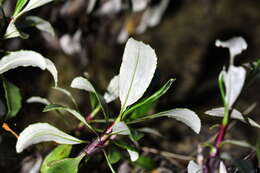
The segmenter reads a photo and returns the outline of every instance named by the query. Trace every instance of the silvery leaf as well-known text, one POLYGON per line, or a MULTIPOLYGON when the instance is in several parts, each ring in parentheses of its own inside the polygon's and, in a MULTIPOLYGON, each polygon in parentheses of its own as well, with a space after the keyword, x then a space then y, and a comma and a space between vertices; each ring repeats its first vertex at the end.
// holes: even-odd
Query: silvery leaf
MULTIPOLYGON (((250 118, 246 117, 244 119, 243 115, 238 111, 239 110, 233 109, 231 113, 231 118, 234 119, 241 121, 245 123, 249 123, 251 126, 255 127, 260 128, 260 125, 250 118)), ((212 116, 219 117, 224 117, 224 108, 222 107, 220 108, 215 108, 205 112, 205 114, 212 116)))
POLYGON ((19 153, 23 151, 26 148, 34 144, 41 143, 39 142, 55 141, 56 143, 63 144, 76 144, 83 143, 83 141, 76 138, 67 134, 52 126, 47 123, 38 123, 30 125, 21 132, 19 136, 18 140, 16 144, 16 151, 19 153))
POLYGON ((150 46, 143 43, 130 38, 127 42, 125 48, 123 56, 123 60, 120 68, 119 79, 119 85, 120 91, 119 95, 121 103, 121 111, 125 111, 126 107, 131 105, 141 98, 144 93, 148 87, 153 77, 156 68, 157 62, 157 57, 154 51, 150 46))
POLYGON ((21 15, 29 11, 44 5, 50 2, 55 1, 53 0, 29 0, 28 4, 27 4, 21 12, 16 16, 15 16, 16 18, 21 15))
POLYGON ((194 162, 192 159, 189 163, 187 168, 188 172, 189 173, 202 173, 202 167, 194 162))
POLYGON ((232 65, 230 65, 227 72, 223 71, 224 82, 226 90, 226 94, 225 98, 226 102, 228 105, 229 109, 231 109, 234 103, 237 99, 240 94, 244 84, 246 76, 246 70, 242 67, 236 67, 232 65))
POLYGON ((47 32, 48 33, 52 36, 55 36, 55 33, 53 28, 49 22, 39 17, 35 16, 27 16, 25 20, 31 23, 32 23, 33 27, 34 26, 41 31, 47 32))
POLYGON ((45 105, 49 105, 51 103, 45 98, 44 98, 36 96, 33 96, 29 98, 25 101, 28 103, 40 103, 45 105))
POLYGON ((53 76, 55 82, 55 86, 57 86, 57 71, 54 64, 48 59, 43 57, 42 55, 36 52, 32 51, 23 50, 21 51, 11 52, 11 53, 3 57, 0 61, 0 74, 1 74, 7 71, 21 66, 24 67, 30 66, 37 67, 41 68, 43 70, 47 69, 52 75, 52 78, 53 76))
POLYGON ((95 90, 93 86, 86 78, 80 77, 75 77, 72 82, 71 85, 72 89, 73 88, 84 90, 88 92, 95 92, 95 90))
POLYGON ((89 0, 87 8, 87 14, 90 14, 93 10, 97 1, 98 0, 89 0))
POLYGON ((147 6, 150 0, 132 0, 133 11, 136 12, 144 10, 147 6))
POLYGON ((228 48, 230 53, 231 63, 230 65, 233 65, 233 61, 235 56, 239 54, 244 50, 247 49, 247 44, 245 40, 243 39, 245 38, 239 37, 235 37, 230 39, 226 41, 224 41, 216 40, 215 45, 218 47, 228 48))
POLYGON ((132 162, 136 161, 139 157, 139 153, 136 151, 132 151, 134 150, 127 149, 128 152, 131 160, 132 162))
POLYGON ((112 129, 113 133, 112 131, 113 134, 126 135, 130 135, 130 131, 126 124, 123 122, 118 122, 114 124, 112 129))
POLYGON ((14 22, 10 22, 6 30, 4 37, 4 39, 8 39, 18 37, 20 37, 20 34, 15 25, 14 22))
POLYGON ((219 173, 228 173, 225 165, 223 162, 224 161, 220 161, 219 173))
POLYGON ((107 103, 108 103, 115 100, 115 99, 119 97, 119 76, 117 75, 113 77, 109 84, 107 88, 107 92, 104 94, 104 98, 106 102, 107 103))

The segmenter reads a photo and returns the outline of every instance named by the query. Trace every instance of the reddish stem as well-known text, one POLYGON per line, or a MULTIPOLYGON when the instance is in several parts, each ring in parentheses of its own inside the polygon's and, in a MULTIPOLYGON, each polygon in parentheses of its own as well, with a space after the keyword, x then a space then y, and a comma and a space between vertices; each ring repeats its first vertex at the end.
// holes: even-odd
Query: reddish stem
POLYGON ((216 137, 215 144, 215 150, 212 154, 211 152, 211 157, 215 157, 219 155, 221 147, 221 144, 223 140, 226 133, 227 125, 220 125, 217 138, 216 137))

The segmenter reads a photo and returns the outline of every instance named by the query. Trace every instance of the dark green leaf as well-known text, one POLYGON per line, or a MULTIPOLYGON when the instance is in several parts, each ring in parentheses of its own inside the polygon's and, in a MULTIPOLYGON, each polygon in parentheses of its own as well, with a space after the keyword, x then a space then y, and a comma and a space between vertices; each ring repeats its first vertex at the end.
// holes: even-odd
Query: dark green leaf
POLYGON ((136 130, 132 129, 129 131, 131 131, 130 136, 131 140, 135 141, 139 141, 140 139, 144 137, 144 134, 136 130))
POLYGON ((151 96, 147 98, 144 99, 138 103, 134 105, 125 111, 124 114, 123 118, 125 118, 126 115, 132 112, 138 108, 146 104, 148 104, 152 102, 153 102, 159 98, 164 94, 165 94, 175 80, 176 79, 170 79, 166 84, 155 93, 151 96))
POLYGON ((23 8, 28 1, 29 0, 17 0, 16 6, 14 12, 13 17, 14 17, 19 14, 19 13, 23 8))
POLYGON ((72 145, 59 145, 59 146, 55 148, 52 152, 48 154, 44 160, 42 165, 41 168, 41 173, 45 173, 47 172, 49 168, 48 165, 52 162, 54 161, 63 159, 69 157, 69 155, 71 151, 72 145))
POLYGON ((111 164, 117 163, 121 158, 121 153, 113 147, 109 147, 111 148, 108 148, 108 158, 111 164))
POLYGON ((95 94, 90 92, 89 94, 90 102, 92 109, 95 109, 97 107, 98 103, 97 96, 96 98, 95 94))
POLYGON ((13 84, 9 82, 3 78, 2 77, 3 81, 3 85, 5 93, 5 97, 7 104, 7 110, 8 108, 7 117, 5 118, 10 118, 15 117, 17 113, 18 113, 21 108, 21 96, 19 88, 13 84))
POLYGON ((152 102, 145 104, 141 106, 135 110, 133 112, 129 117, 130 118, 127 118, 128 121, 135 120, 143 117, 146 116, 149 111, 154 107, 155 107, 156 103, 156 101, 152 102))
POLYGON ((156 168, 157 164, 156 166, 156 163, 152 158, 144 156, 140 156, 137 161, 133 162, 135 164, 143 168, 148 171, 152 170, 152 169, 156 168))
POLYGON ((54 161, 48 164, 49 169, 45 172, 41 172, 44 173, 78 173, 78 167, 80 162, 83 157, 81 155, 80 157, 72 158, 67 158, 62 160, 54 161))

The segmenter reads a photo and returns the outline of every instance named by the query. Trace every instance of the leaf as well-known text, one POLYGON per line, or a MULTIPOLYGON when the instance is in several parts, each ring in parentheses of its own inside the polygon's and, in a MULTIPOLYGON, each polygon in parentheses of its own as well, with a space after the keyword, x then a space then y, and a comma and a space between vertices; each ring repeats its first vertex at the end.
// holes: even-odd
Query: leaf
MULTIPOLYGON (((260 125, 256 122, 250 118, 248 117, 244 117, 238 110, 234 109, 233 109, 230 116, 231 116, 232 119, 235 119, 241 121, 250 125, 257 128, 260 128, 260 125)), ((215 108, 205 112, 205 114, 212 116, 219 117, 224 117, 224 108, 222 107, 220 108, 215 108)))
POLYGON ((35 16, 29 16, 25 18, 25 21, 30 23, 30 25, 35 27, 41 31, 47 32, 48 33, 52 36, 54 37, 55 35, 54 29, 53 28, 49 22, 39 17, 35 16))
POLYGON ((126 143, 122 141, 113 141, 114 144, 119 147, 127 150, 129 154, 131 161, 136 161, 138 159, 139 155, 139 154, 135 148, 130 145, 129 145, 126 143))
POLYGON ((127 41, 124 52, 122 63, 120 69, 119 79, 120 93, 119 95, 121 103, 121 112, 123 112, 126 108, 134 103, 139 99, 140 99, 148 87, 153 77, 156 68, 157 62, 157 57, 154 51, 150 46, 143 43, 144 42, 139 42, 131 38, 127 41))
POLYGON ((113 134, 126 135, 130 135, 130 131, 126 124, 125 123, 121 121, 122 122, 116 122, 113 126, 112 130, 113 134))
POLYGON ((97 2, 97 0, 89 0, 88 3, 87 10, 87 14, 90 14, 93 10, 97 2))
POLYGON ((137 161, 137 160, 139 157, 139 153, 138 152, 133 150, 127 149, 128 152, 131 160, 132 162, 137 161))
POLYGON ((245 40, 243 39, 245 38, 239 37, 234 37, 226 41, 224 41, 216 40, 215 45, 218 47, 228 48, 230 53, 231 62, 230 65, 233 65, 234 57, 242 52, 242 51, 247 49, 247 44, 245 40))
POLYGON ((80 157, 72 158, 68 158, 61 160, 54 161, 49 164, 49 169, 45 172, 41 172, 44 173, 78 173, 78 169, 80 161, 82 160, 83 156, 78 156, 80 157))
POLYGON ((121 158, 121 153, 119 151, 112 147, 111 146, 108 150, 108 158, 111 164, 114 164, 118 162, 121 158))
POLYGON ((254 147, 247 142, 245 141, 236 140, 232 140, 228 139, 229 140, 225 140, 220 144, 222 145, 227 144, 231 144, 236 145, 242 147, 250 148, 251 149, 256 149, 254 147))
POLYGON ((135 142, 138 141, 144 137, 144 134, 139 131, 135 130, 136 129, 131 129, 130 132, 131 132, 130 135, 130 139, 135 142))
POLYGON ((48 3, 54 1, 52 0, 29 0, 29 1, 22 11, 17 15, 16 14, 16 18, 19 18, 17 17, 29 11, 44 5, 48 3))
POLYGON ((142 128, 139 128, 138 131, 145 133, 151 134, 156 136, 163 137, 163 136, 160 132, 155 129, 150 128, 146 127, 142 128))
POLYGON ((117 75, 113 77, 109 84, 107 88, 107 92, 104 94, 104 98, 107 104, 108 103, 109 103, 113 101, 117 98, 119 97, 119 76, 117 75))
POLYGON ((202 173, 202 167, 197 164, 196 164, 192 159, 189 163, 187 168, 188 172, 189 173, 202 173))
POLYGON ((90 81, 85 78, 81 77, 75 77, 72 82, 71 85, 72 89, 73 88, 84 90, 88 92, 94 93, 98 101, 101 106, 103 113, 106 119, 110 118, 108 116, 107 106, 105 102, 105 101, 100 94, 98 94, 93 86, 90 82, 90 81))
POLYGON ((245 81, 246 75, 246 70, 242 67, 236 67, 232 65, 230 65, 228 70, 227 72, 223 71, 223 77, 226 90, 226 93, 225 100, 228 105, 228 106, 230 110, 237 99, 241 92, 245 81))
POLYGON ((194 132, 199 133, 200 131, 201 126, 201 122, 198 116, 196 113, 188 109, 184 108, 175 108, 177 109, 172 109, 168 111, 161 112, 153 115, 148 115, 142 118, 128 122, 127 124, 131 124, 140 122, 156 118, 165 117, 173 118, 177 120, 182 122, 191 128, 194 132))
POLYGON ((63 144, 77 144, 85 142, 81 140, 80 140, 61 131, 55 127, 52 126, 47 123, 38 123, 30 125, 21 132, 17 141, 16 145, 16 149, 17 153, 19 153, 23 151, 26 148, 34 144, 41 143, 39 142, 55 141, 56 143, 63 144))
POLYGON ((49 164, 53 161, 59 160, 69 157, 72 147, 72 145, 59 145, 59 146, 55 148, 52 152, 47 155, 44 160, 41 167, 41 173, 46 173, 50 167, 49 168, 49 164))
POLYGON ((112 164, 109 159, 107 155, 105 150, 103 150, 103 152, 104 154, 109 167, 112 173, 116 173, 112 166, 112 164))
POLYGON ((140 156, 134 163, 139 166, 143 168, 148 171, 150 171, 155 168, 157 167, 157 165, 155 161, 151 158, 146 156, 140 156))
POLYGON ((6 119, 7 118, 8 119, 16 116, 19 111, 20 111, 21 107, 21 100, 22 100, 19 88, 10 82, 9 83, 6 79, 2 78, 3 80, 3 86, 5 93, 5 97, 7 105, 7 110, 8 110, 6 119))
POLYGON ((224 161, 220 161, 219 173, 228 173, 227 170, 227 169, 224 163, 222 162, 224 161))
POLYGON ((33 96, 29 98, 25 101, 28 103, 40 103, 46 105, 52 104, 45 98, 44 98, 36 96, 33 96))
POLYGON ((21 11, 24 6, 28 1, 29 0, 17 0, 16 6, 14 12, 13 17, 14 17, 21 11))
POLYGON ((137 0, 132 0, 133 11, 136 12, 144 10, 148 5, 149 0, 141 0, 143 1, 137 0))
POLYGON ((68 112, 75 116, 76 118, 82 122, 90 129, 95 132, 93 128, 87 123, 85 119, 79 112, 75 110, 61 105, 55 104, 52 104, 48 105, 44 108, 43 112, 46 112, 56 110, 63 110, 68 112))
POLYGON ((22 37, 20 38, 25 39, 29 38, 29 35, 22 32, 18 30, 14 23, 14 21, 11 21, 8 26, 5 32, 4 39, 8 39, 18 37, 22 37))
POLYGON ((150 96, 151 97, 145 98, 138 103, 132 106, 128 109, 125 111, 124 116, 143 106, 151 103, 155 101, 167 92, 170 87, 175 80, 176 79, 170 79, 166 84, 152 95, 150 96))
POLYGON ((12 52, 9 54, 3 57, 0 61, 0 74, 2 74, 5 72, 18 67, 24 67, 31 66, 41 68, 42 70, 46 70, 47 69, 51 74, 55 82, 55 86, 57 86, 58 77, 57 76, 57 71, 54 64, 48 59, 44 58, 41 54, 33 51, 23 50, 22 51, 18 51, 12 52))

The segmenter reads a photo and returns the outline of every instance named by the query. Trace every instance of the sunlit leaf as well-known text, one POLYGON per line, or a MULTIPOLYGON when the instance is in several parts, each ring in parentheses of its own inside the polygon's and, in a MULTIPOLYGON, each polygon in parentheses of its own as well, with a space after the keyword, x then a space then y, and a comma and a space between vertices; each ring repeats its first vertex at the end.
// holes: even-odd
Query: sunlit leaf
POLYGON ((13 17, 14 17, 21 11, 24 6, 28 1, 29 0, 17 0, 16 6, 14 12, 13 17))
POLYGON ((30 125, 21 132, 19 136, 18 140, 16 144, 16 151, 19 153, 23 151, 26 148, 34 144, 41 143, 39 142, 55 141, 56 143, 63 144, 77 144, 85 142, 81 140, 80 140, 61 131, 55 127, 50 125, 47 123, 38 123, 30 125))
POLYGON ((55 86, 57 86, 57 71, 54 65, 49 59, 45 58, 40 54, 34 51, 22 50, 23 51, 18 51, 12 52, 5 56, 0 60, 0 74, 1 74, 12 69, 19 67, 24 67, 31 66, 40 68, 43 70, 47 69, 52 75, 53 78, 55 82, 55 86))
POLYGON ((64 144, 66 145, 60 145, 57 147, 50 153, 46 156, 42 164, 41 169, 41 173, 46 173, 50 167, 49 168, 50 163, 54 161, 63 159, 69 157, 72 147, 72 145, 68 145, 64 144))
POLYGON ((148 115, 142 118, 128 122, 128 124, 131 124, 140 122, 156 118, 165 117, 173 118, 179 121, 180 121, 190 127, 194 132, 199 133, 200 131, 201 126, 201 122, 197 114, 194 112, 188 109, 182 108, 178 108, 163 112, 162 112, 152 115, 148 115))
POLYGON ((92 127, 87 123, 85 119, 79 112, 75 110, 61 105, 55 104, 49 104, 51 105, 47 105, 44 109, 43 112, 46 112, 56 110, 61 110, 66 111, 72 114, 73 115, 79 120, 84 123, 87 127, 93 131, 94 131, 92 127))
POLYGON ((113 77, 109 84, 107 88, 107 92, 104 94, 104 98, 106 102, 107 103, 108 103, 115 100, 115 99, 119 97, 119 76, 117 75, 113 77))
POLYGON ((49 33, 51 36, 55 36, 55 33, 53 28, 49 22, 39 17, 35 16, 29 16, 25 18, 25 21, 30 23, 30 25, 35 27, 41 31, 43 31, 49 33))
POLYGON ((25 101, 28 103, 40 103, 46 105, 52 104, 45 98, 44 98, 37 96, 33 96, 29 98, 25 101))
POLYGON ((120 68, 119 79, 120 94, 121 108, 122 113, 126 108, 134 103, 139 99, 140 99, 148 87, 153 77, 156 68, 157 62, 157 57, 154 51, 150 46, 143 43, 144 42, 139 42, 131 38, 127 41, 124 52, 122 63, 120 68))
POLYGON ((5 33, 4 38, 4 39, 8 39, 18 37, 22 37, 20 38, 26 39, 30 36, 29 35, 22 32, 18 30, 14 23, 14 21, 11 21, 8 26, 5 33))
POLYGON ((17 16, 16 14, 16 18, 21 15, 29 11, 44 5, 50 2, 55 1, 53 0, 29 0, 29 2, 27 4, 23 9, 17 16))
POLYGON ((137 160, 139 157, 139 153, 137 151, 133 150, 127 149, 128 152, 131 160, 132 162, 137 161, 137 160))
MULTIPOLYGON (((245 123, 249 124, 254 127, 260 128, 260 125, 256 122, 250 118, 248 117, 243 116, 238 110, 234 109, 233 109, 231 113, 231 118, 234 119, 241 121, 245 123)), ((222 107, 220 108, 215 108, 205 112, 205 114, 212 116, 219 117, 224 117, 224 108, 222 107)))
POLYGON ((5 90, 5 97, 7 105, 7 114, 6 118, 8 119, 9 118, 15 117, 17 113, 18 113, 21 108, 21 100, 22 100, 19 88, 10 82, 9 82, 3 78, 2 77, 4 92, 5 90))
POLYGON ((224 161, 220 161, 219 173, 228 173, 227 170, 227 169, 224 163, 222 162, 224 161))
POLYGON ((83 156, 78 156, 80 157, 72 158, 68 158, 61 160, 54 161, 49 164, 48 163, 49 169, 45 172, 41 172, 44 173, 78 173, 78 169, 80 161, 82 160, 83 156))
POLYGON ((202 167, 200 166, 192 160, 191 160, 188 165, 187 169, 188 173, 202 173, 202 167))
MULTIPOLYGON (((167 92, 170 87, 175 80, 176 79, 170 79, 166 84, 152 95, 150 97, 146 98, 145 98, 139 102, 132 106, 128 109, 125 111, 124 116, 143 106, 146 105, 150 104, 155 101, 167 92)), ((136 115, 139 116, 144 116, 142 115, 136 115)))

